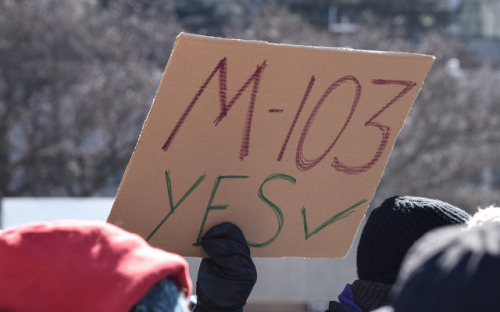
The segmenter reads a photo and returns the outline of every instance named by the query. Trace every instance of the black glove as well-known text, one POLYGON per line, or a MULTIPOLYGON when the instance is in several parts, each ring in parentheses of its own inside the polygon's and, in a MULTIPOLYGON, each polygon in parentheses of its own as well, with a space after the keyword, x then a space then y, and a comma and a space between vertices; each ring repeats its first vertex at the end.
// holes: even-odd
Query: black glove
POLYGON ((199 268, 196 286, 197 302, 194 312, 237 312, 242 311, 247 299, 250 294, 257 279, 257 274, 255 266, 250 256, 250 251, 245 238, 242 232, 236 225, 226 222, 213 227, 201 238, 201 244, 204 250, 210 258, 203 258, 199 268))

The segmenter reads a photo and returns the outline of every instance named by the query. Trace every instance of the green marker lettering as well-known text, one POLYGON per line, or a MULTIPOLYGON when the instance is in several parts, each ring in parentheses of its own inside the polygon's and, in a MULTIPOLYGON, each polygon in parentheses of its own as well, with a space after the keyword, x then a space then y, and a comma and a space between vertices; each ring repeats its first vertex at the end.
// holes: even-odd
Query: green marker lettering
POLYGON ((305 207, 302 208, 302 214, 304 226, 305 238, 306 240, 313 235, 317 233, 324 228, 329 225, 335 222, 347 217, 351 215, 354 211, 353 209, 366 202, 368 201, 365 199, 363 199, 346 209, 336 214, 332 217, 327 220, 310 233, 308 227, 308 226, 306 218, 306 214, 305 207))
POLYGON ((206 174, 201 175, 174 206, 172 191, 170 175, 168 170, 166 170, 165 173, 168 194, 169 200, 170 211, 168 213, 163 219, 150 234, 146 237, 146 241, 149 241, 152 237, 164 223, 174 212, 177 208, 192 192, 205 178, 206 174))
POLYGON ((231 179, 244 178, 248 178, 248 176, 229 175, 231 176, 220 176, 216 178, 209 201, 203 220, 200 229, 197 239, 195 243, 193 243, 193 246, 200 246, 201 244, 201 239, 206 221, 208 216, 209 211, 214 210, 218 210, 225 209, 230 205, 220 205, 212 206, 212 203, 216 192, 222 179, 231 179))
POLYGON ((280 208, 266 198, 263 194, 262 189, 264 185, 268 182, 272 180, 279 179, 283 179, 291 182, 294 184, 296 183, 296 179, 293 177, 285 174, 281 174, 273 174, 267 177, 263 182, 259 188, 258 195, 260 199, 269 205, 275 214, 278 222, 278 228, 275 234, 269 239, 263 243, 259 243, 247 242, 248 246, 253 247, 261 248, 265 247, 271 243, 277 238, 281 231, 283 226, 284 218, 283 214, 280 208))

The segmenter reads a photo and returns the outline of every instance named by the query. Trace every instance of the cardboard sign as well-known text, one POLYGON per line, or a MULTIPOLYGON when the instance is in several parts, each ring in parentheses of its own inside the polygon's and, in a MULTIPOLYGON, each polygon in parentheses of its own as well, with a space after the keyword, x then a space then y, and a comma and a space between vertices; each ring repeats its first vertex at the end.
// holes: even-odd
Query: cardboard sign
POLYGON ((201 236, 214 225, 227 221, 237 224, 246 236, 253 256, 278 257, 338 257, 347 254, 357 229, 374 194, 395 140, 433 62, 434 57, 407 53, 380 52, 271 44, 264 42, 233 40, 183 34, 178 37, 139 140, 121 183, 108 222, 145 237, 152 245, 186 256, 205 256, 200 244, 201 236))

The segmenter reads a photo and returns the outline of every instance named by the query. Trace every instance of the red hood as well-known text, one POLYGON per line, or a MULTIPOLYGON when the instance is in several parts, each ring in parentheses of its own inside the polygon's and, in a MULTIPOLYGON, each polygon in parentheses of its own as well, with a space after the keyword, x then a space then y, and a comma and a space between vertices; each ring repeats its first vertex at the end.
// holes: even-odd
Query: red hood
POLYGON ((92 311, 121 312, 128 311, 141 300, 153 285, 166 277, 172 279, 187 296, 191 293, 192 288, 187 261, 181 256, 152 247, 138 235, 127 232, 111 224, 95 221, 84 221, 62 220, 61 221, 26 224, 0 232, 0 311, 71 311, 75 312, 92 311))

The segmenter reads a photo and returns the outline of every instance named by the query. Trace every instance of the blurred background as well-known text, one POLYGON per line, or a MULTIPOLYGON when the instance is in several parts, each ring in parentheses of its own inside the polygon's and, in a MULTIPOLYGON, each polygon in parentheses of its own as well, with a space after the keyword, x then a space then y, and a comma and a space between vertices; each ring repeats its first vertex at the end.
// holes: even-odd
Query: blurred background
MULTIPOLYGON (((482 207, 500 202, 500 130, 500 2, 495 0, 298 0, 269 1, 247 0, 0 0, 0 197, 6 199, 36 197, 113 198, 115 194, 153 99, 176 36, 182 31, 205 35, 295 44, 423 53, 436 56, 436 60, 396 142, 372 205, 377 206, 386 196, 405 194, 438 198, 473 212, 482 207)), ((325 300, 334 299, 345 284, 355 278, 354 255, 352 250, 345 259, 256 259, 260 275, 247 311, 266 311, 266 306, 274 304, 272 311, 322 311, 325 300)), ((197 259, 193 260, 192 269, 197 269, 197 259)))

